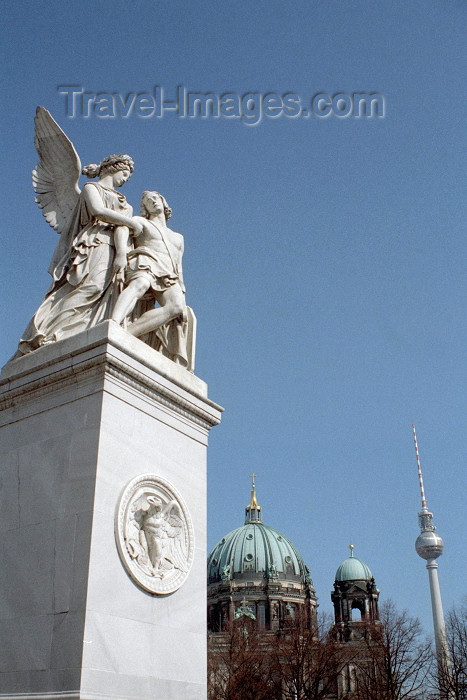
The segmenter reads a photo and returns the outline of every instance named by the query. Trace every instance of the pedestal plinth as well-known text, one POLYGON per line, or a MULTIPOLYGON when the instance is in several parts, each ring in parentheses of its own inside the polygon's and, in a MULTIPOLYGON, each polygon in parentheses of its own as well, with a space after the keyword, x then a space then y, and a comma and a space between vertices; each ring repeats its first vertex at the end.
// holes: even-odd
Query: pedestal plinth
POLYGON ((144 344, 110 321, 7 364, 0 381, 1 423, 0 558, 0 698, 64 698, 80 700, 206 700, 206 456, 208 431, 220 421, 221 408, 209 400, 205 383, 144 344), (158 530, 148 508, 160 509, 162 503, 165 534, 158 530), (166 549, 162 537, 178 543, 176 548, 166 549), (132 485, 139 490, 131 501, 132 485))

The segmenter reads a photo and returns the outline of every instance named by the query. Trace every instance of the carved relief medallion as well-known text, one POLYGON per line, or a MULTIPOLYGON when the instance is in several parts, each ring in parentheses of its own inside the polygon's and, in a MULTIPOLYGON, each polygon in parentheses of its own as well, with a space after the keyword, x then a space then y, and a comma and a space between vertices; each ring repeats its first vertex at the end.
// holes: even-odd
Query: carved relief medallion
POLYGON ((143 474, 130 481, 123 491, 116 509, 115 533, 118 550, 124 566, 136 583, 145 590, 155 594, 168 594, 177 590, 187 578, 194 557, 194 533, 190 515, 183 499, 171 483, 160 477, 150 474, 143 474))

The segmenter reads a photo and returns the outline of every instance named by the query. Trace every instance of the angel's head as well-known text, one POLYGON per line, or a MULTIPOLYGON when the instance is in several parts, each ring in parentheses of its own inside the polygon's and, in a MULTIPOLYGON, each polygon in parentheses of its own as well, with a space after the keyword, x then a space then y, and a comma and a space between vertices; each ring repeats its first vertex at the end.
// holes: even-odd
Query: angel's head
POLYGON ((82 168, 82 174, 90 178, 112 176, 114 186, 118 187, 124 184, 130 177, 134 170, 134 163, 131 157, 125 154, 112 154, 98 164, 91 164, 82 168))
POLYGON ((147 501, 150 506, 151 507, 155 508, 157 510, 161 510, 163 505, 163 503, 161 499, 155 495, 151 495, 147 497, 147 501))
POLYGON ((158 191, 143 191, 140 207, 141 216, 148 218, 151 214, 156 213, 163 208, 166 221, 168 221, 172 214, 172 210, 163 196, 158 191))

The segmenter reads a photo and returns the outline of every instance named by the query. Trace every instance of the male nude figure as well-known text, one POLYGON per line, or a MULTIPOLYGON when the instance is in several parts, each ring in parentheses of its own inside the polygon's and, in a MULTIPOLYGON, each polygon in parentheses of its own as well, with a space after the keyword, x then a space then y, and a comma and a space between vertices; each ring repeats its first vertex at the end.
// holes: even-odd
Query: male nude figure
POLYGON ((134 217, 142 226, 142 231, 134 236, 136 246, 126 257, 120 242, 128 239, 128 228, 119 226, 114 233, 118 250, 114 265, 118 277, 125 268, 124 274, 126 286, 119 296, 112 314, 113 320, 120 324, 132 312, 137 302, 151 289, 160 306, 146 312, 127 327, 127 331, 136 336, 144 335, 177 318, 186 321, 187 314, 181 262, 184 246, 183 236, 167 227, 167 221, 171 214, 167 202, 157 191, 145 191, 142 196, 141 209, 143 216, 134 217))

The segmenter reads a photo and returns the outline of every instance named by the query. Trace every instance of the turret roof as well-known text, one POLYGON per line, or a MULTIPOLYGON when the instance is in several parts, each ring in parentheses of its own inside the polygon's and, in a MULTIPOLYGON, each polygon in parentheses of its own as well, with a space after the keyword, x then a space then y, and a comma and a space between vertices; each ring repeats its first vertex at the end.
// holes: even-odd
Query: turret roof
POLYGON ((372 574, 368 566, 362 561, 353 555, 353 545, 350 545, 351 552, 349 557, 339 566, 336 572, 335 579, 337 581, 346 581, 359 580, 370 581, 372 578, 372 574))

